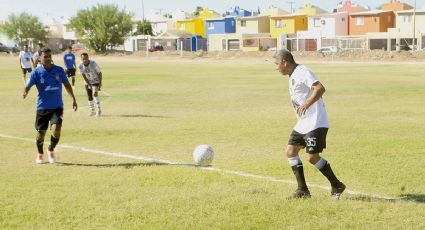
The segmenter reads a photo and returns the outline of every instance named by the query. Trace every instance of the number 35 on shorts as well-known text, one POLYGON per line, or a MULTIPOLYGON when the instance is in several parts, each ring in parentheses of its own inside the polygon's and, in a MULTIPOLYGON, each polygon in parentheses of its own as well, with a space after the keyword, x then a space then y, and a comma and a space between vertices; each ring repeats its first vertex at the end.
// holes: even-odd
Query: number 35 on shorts
POLYGON ((307 147, 315 147, 316 145, 316 137, 307 137, 306 142, 307 147))

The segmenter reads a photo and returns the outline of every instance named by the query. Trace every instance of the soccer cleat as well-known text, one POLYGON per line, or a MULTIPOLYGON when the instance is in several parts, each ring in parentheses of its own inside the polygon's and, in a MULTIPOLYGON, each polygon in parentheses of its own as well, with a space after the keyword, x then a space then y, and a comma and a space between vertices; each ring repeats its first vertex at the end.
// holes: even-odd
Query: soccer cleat
POLYGON ((96 112, 95 116, 97 117, 100 117, 101 115, 101 110, 100 109, 96 112))
POLYGON ((331 191, 331 196, 333 200, 339 200, 339 199, 341 195, 344 191, 346 187, 341 181, 340 183, 337 187, 333 187, 333 185, 331 191))
POLYGON ((37 165, 38 164, 42 164, 43 162, 43 154, 40 154, 38 153, 35 161, 37 165))
POLYGON ((54 157, 54 152, 53 151, 49 151, 48 153, 49 159, 49 163, 51 164, 55 164, 56 162, 55 155, 54 157))
POLYGON ((97 113, 93 110, 91 110, 91 113, 90 111, 89 116, 95 116, 96 114, 97 113))
POLYGON ((309 198, 311 197, 310 193, 308 189, 300 189, 298 188, 297 190, 287 197, 288 200, 295 199, 304 199, 309 198))

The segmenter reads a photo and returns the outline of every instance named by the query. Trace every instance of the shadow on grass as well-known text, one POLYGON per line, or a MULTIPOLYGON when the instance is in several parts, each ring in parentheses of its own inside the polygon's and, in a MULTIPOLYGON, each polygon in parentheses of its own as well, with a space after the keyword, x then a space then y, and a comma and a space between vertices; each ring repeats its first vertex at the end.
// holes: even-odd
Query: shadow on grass
POLYGON ((168 118, 170 117, 155 115, 139 114, 123 114, 109 115, 105 114, 107 115, 103 115, 101 116, 108 117, 116 117, 133 118, 168 118))
POLYGON ((383 202, 381 201, 388 202, 395 202, 400 201, 400 199, 392 198, 394 199, 388 198, 384 198, 371 196, 363 195, 348 195, 346 199, 358 201, 371 202, 377 202, 375 201, 383 202))
POLYGON ((151 162, 131 163, 125 163, 105 164, 95 164, 77 163, 57 162, 56 165, 59 166, 73 166, 90 167, 107 168, 122 167, 128 169, 130 169, 136 167, 156 166, 158 166, 169 165, 169 164, 158 162, 151 162))
POLYGON ((149 162, 129 163, 125 163, 105 164, 97 164, 77 163, 57 162, 56 165, 59 166, 75 166, 90 167, 109 168, 118 167, 122 167, 128 169, 130 169, 136 167, 157 166, 179 166, 194 167, 205 168, 209 168, 212 166, 201 166, 196 164, 182 163, 173 163, 153 162, 149 162))
POLYGON ((425 203, 425 194, 402 194, 401 196, 400 194, 400 199, 406 201, 411 201, 419 203, 425 203))

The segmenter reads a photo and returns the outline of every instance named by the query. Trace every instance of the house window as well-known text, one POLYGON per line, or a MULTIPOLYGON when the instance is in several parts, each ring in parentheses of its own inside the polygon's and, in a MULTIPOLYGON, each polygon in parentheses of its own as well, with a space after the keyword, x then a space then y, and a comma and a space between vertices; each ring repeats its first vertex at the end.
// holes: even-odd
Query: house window
POLYGON ((356 17, 356 25, 359 26, 363 26, 364 24, 364 17, 362 16, 360 17, 356 17))
POLYGON ((403 22, 406 23, 410 23, 412 20, 412 15, 404 15, 403 18, 403 22))
POLYGON ((258 47, 259 41, 258 39, 247 39, 243 40, 243 47, 258 47))
POLYGON ((313 25, 314 23, 314 27, 320 27, 321 23, 321 22, 320 18, 314 18, 313 25))
POLYGON ((275 28, 282 28, 283 26, 282 27, 283 23, 282 25, 282 20, 278 19, 276 20, 275 21, 275 28))
POLYGON ((241 20, 241 27, 246 27, 246 20, 241 20))
POLYGON ((346 18, 345 20, 345 17, 342 17, 341 20, 343 22, 345 22, 346 18))
POLYGON ((234 25, 234 21, 232 19, 231 24, 233 27, 234 25))
POLYGON ((208 22, 208 29, 212 30, 213 28, 214 30, 214 22, 208 22))
POLYGON ((186 24, 182 23, 180 25, 180 30, 185 30, 185 25, 186 24))

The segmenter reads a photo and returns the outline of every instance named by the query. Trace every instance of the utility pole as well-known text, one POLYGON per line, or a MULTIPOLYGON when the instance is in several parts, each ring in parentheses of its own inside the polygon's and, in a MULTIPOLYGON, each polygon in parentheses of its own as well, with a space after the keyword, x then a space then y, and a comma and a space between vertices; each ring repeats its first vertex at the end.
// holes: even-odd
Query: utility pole
POLYGON ((415 32, 416 28, 415 29, 416 25, 415 26, 416 22, 416 0, 414 0, 413 18, 413 33, 412 46, 412 50, 414 51, 416 50, 415 43, 415 36, 416 36, 415 32))
POLYGON ((295 1, 287 1, 288 4, 290 4, 290 12, 292 15, 293 11, 293 6, 295 3, 295 1))

